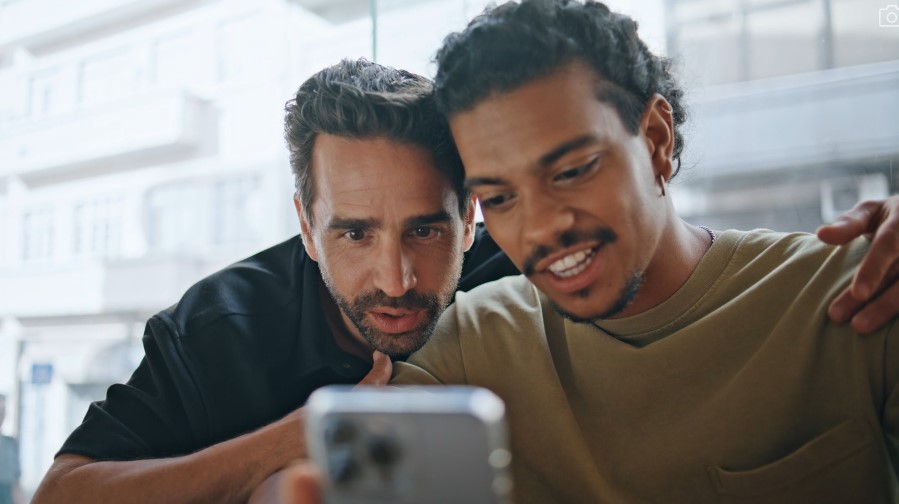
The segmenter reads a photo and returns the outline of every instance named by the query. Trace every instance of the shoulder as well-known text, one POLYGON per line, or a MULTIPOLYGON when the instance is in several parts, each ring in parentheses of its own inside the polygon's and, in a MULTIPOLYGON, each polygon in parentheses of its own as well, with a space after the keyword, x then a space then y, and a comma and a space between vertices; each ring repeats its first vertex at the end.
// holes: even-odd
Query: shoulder
POLYGON ((459 331, 465 334, 474 334, 486 331, 513 329, 522 324, 533 325, 533 319, 541 317, 545 301, 534 285, 522 274, 503 278, 477 287, 468 292, 459 292, 444 318, 452 318, 459 331))
POLYGON ((835 246, 824 243, 813 234, 805 233, 783 233, 766 230, 742 231, 727 231, 723 233, 722 238, 736 243, 730 268, 749 271, 756 270, 766 271, 776 275, 788 274, 793 276, 798 280, 815 276, 825 276, 838 283, 847 281, 864 256, 869 246, 868 240, 860 238, 842 246, 835 246))
POLYGON ((189 329, 197 330, 225 317, 240 315, 249 316, 273 314, 289 306, 298 304, 302 295, 307 258, 301 239, 297 236, 264 250, 218 271, 194 284, 175 305, 159 313, 156 317, 171 325, 176 332, 183 333, 189 329))

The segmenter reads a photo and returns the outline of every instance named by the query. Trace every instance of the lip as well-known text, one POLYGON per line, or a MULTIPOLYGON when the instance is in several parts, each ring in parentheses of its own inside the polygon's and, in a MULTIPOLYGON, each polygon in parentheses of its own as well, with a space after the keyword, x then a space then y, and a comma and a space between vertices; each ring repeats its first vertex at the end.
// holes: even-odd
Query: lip
POLYGON ((599 275, 605 258, 605 244, 601 243, 586 247, 580 247, 568 249, 560 253, 555 254, 540 262, 541 267, 537 270, 537 274, 544 278, 553 290, 563 293, 571 293, 579 291, 593 284, 599 275), (594 252, 590 262, 583 271, 573 276, 565 278, 556 275, 548 269, 549 265, 566 256, 585 250, 593 250, 594 252))
POLYGON ((413 310, 389 308, 378 308, 368 311, 368 315, 376 329, 383 333, 394 334, 405 333, 413 330, 421 324, 426 316, 426 310, 413 310))

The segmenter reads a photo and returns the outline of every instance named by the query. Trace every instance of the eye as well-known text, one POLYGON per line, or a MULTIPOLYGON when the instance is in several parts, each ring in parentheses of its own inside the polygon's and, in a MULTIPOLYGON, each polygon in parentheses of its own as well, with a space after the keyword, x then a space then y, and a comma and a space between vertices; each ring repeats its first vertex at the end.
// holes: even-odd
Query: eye
POLYGON ((422 239, 430 238, 437 234, 437 230, 433 228, 426 226, 422 226, 412 229, 411 233, 414 237, 422 239))
POLYGON ((509 201, 510 197, 504 194, 499 194, 501 195, 497 195, 486 197, 478 197, 482 209, 491 209, 500 206, 509 201))
POLYGON ((599 157, 595 157, 587 164, 574 168, 564 170, 554 176, 552 181, 559 182, 564 182, 576 179, 590 172, 599 165, 599 157))
POLYGON ((364 231, 360 229, 352 229, 347 231, 342 235, 352 241, 359 241, 363 240, 366 236, 364 231))

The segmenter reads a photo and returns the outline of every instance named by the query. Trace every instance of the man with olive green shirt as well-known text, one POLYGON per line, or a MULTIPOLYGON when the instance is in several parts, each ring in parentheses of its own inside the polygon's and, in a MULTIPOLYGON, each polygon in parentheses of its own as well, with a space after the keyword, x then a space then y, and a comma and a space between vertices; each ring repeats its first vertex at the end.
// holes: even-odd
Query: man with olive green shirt
POLYGON ((852 268, 865 252, 864 240, 842 248, 828 247, 809 235, 727 231, 720 235, 678 292, 654 308, 632 316, 581 323, 568 320, 553 309, 551 300, 524 277, 510 277, 458 295, 429 343, 406 363, 397 363, 393 383, 471 384, 486 387, 505 399, 510 427, 517 502, 731 502, 754 498, 766 502, 886 502, 895 497, 890 455, 899 432, 899 323, 860 338, 845 324, 833 324, 826 316, 826 302, 849 282, 852 268))
POLYGON ((489 9, 461 33, 450 35, 437 55, 436 98, 449 123, 465 169, 466 186, 479 198, 490 234, 525 276, 505 279, 459 295, 442 317, 431 341, 404 363, 397 363, 392 383, 467 384, 490 388, 506 401, 511 437, 517 502, 889 502, 898 498, 895 470, 899 415, 894 389, 899 379, 899 327, 895 319, 863 338, 827 317, 829 305, 849 283, 869 244, 863 239, 837 249, 810 235, 710 230, 684 222, 676 215, 667 186, 678 170, 683 141, 679 130, 685 119, 681 92, 665 61, 651 54, 636 34, 636 23, 599 3, 568 0, 526 0, 489 9))

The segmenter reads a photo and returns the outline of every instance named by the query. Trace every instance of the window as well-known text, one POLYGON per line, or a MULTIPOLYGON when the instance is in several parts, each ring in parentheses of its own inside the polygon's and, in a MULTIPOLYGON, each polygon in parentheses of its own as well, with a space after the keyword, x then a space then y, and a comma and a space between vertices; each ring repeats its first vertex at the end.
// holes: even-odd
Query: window
POLYGON ((215 243, 221 245, 252 241, 258 238, 258 224, 261 212, 257 210, 262 197, 259 191, 260 187, 259 177, 251 175, 221 180, 215 183, 214 196, 214 211, 215 219, 213 239, 215 243))
POLYGON ((199 249, 208 242, 208 229, 210 220, 208 214, 210 205, 208 187, 197 183, 184 182, 156 187, 147 194, 147 206, 148 246, 151 252, 171 253, 199 249))
POLYGON ((61 92, 58 72, 55 70, 47 70, 34 74, 31 78, 29 86, 30 112, 32 116, 40 116, 60 111, 61 106, 61 92))
POLYGON ((23 231, 22 248, 22 258, 26 261, 36 261, 49 259, 53 256, 54 248, 54 212, 49 209, 37 209, 26 211, 23 216, 22 231, 23 231))
POLYGON ((880 10, 890 5, 897 5, 896 0, 884 1, 879 5, 863 6, 856 0, 831 0, 834 47, 834 61, 836 66, 857 65, 899 59, 899 29, 880 27, 880 10))
POLYGON ((74 214, 75 222, 73 250, 76 256, 87 257, 99 257, 104 258, 121 256, 122 249, 123 215, 123 202, 119 199, 104 199, 87 203, 76 205, 74 214))
POLYGON ((93 57, 83 62, 81 66, 80 87, 80 94, 81 102, 85 104, 91 104, 123 98, 134 92, 136 81, 136 74, 133 57, 127 50, 121 49, 113 52, 93 57))
MULTIPOLYGON (((879 29, 876 3, 853 0, 743 0, 736 2, 729 0, 667 0, 670 22, 669 53, 685 59, 688 79, 695 76, 705 85, 765 78, 839 67, 899 59, 899 46, 894 29, 879 29)), ((884 2, 880 7, 885 7, 891 2, 884 2)))
POLYGON ((186 32, 171 35, 158 39, 154 46, 154 83, 158 86, 181 86, 194 81, 192 74, 196 71, 197 53, 190 33, 186 32))

